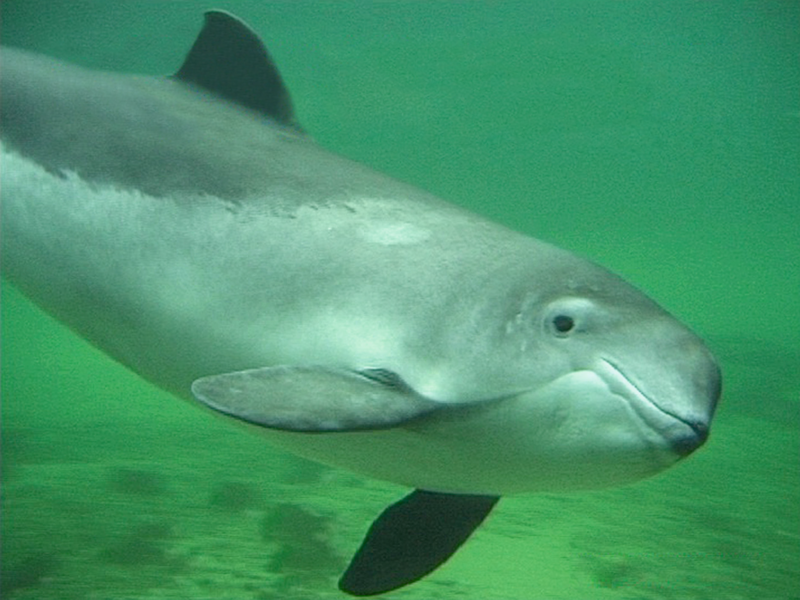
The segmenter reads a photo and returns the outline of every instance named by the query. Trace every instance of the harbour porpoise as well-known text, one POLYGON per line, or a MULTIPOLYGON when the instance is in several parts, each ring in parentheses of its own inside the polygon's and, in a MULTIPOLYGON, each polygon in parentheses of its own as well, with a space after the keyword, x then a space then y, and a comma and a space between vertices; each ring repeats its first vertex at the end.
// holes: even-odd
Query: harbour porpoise
POLYGON ((283 79, 258 36, 244 22, 225 12, 212 10, 182 66, 173 76, 158 78, 92 71, 17 49, 2 50, 2 272, 39 305, 121 363, 161 388, 252 425, 277 444, 308 458, 415 489, 376 519, 339 584, 350 595, 375 595, 417 581, 448 559, 489 514, 501 495, 599 488, 637 481, 669 467, 705 443, 722 382, 716 360, 696 335, 630 284, 591 261, 499 225, 317 146, 299 123, 283 79))

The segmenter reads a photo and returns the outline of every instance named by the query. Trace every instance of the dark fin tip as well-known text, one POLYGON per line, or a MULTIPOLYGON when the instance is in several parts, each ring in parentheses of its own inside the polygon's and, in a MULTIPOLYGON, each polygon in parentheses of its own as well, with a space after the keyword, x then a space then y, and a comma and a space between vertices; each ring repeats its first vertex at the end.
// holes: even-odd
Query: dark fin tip
POLYGON ((173 77, 180 80, 203 88, 220 96, 271 118, 282 124, 300 129, 295 119, 290 96, 275 65, 258 35, 245 23, 233 15, 223 11, 213 10, 205 13, 205 23, 181 67, 173 77))
POLYGON ((374 522, 339 583, 340 590, 355 596, 371 596, 394 590, 414 582, 430 573, 450 558, 487 516, 500 497, 495 496, 469 495, 438 493, 416 490, 384 511, 374 522))

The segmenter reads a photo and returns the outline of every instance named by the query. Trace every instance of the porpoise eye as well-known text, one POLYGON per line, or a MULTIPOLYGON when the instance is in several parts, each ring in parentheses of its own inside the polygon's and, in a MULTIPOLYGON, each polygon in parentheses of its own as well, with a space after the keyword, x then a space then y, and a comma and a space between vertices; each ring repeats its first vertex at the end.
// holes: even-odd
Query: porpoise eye
POLYGON ((565 334, 570 332, 574 328, 575 324, 574 319, 567 315, 560 314, 553 317, 552 322, 554 328, 557 333, 561 334, 565 334))

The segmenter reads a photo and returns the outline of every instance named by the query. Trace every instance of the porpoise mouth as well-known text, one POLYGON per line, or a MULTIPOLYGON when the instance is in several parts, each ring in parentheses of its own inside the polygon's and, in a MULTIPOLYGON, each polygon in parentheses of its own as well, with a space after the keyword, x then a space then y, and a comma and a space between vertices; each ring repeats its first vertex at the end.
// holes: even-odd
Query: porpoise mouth
POLYGON ((669 443, 673 451, 681 457, 687 456, 701 446, 708 439, 709 430, 708 421, 692 420, 665 409, 660 406, 645 394, 625 375, 621 369, 607 359, 599 359, 594 370, 606 384, 610 392, 627 400, 630 406, 648 427, 660 433, 669 443))

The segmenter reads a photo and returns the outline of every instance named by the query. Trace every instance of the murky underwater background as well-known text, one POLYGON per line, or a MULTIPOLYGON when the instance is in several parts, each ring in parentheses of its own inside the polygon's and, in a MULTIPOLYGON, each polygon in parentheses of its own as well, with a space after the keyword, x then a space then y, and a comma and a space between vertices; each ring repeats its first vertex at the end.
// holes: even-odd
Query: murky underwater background
MULTIPOLYGON (((204 8, 225 8, 246 19, 264 38, 290 87, 301 123, 326 147, 409 181, 500 222, 592 258, 629 278, 706 338, 724 365, 725 391, 709 444, 693 457, 657 478, 619 489, 591 493, 507 498, 446 567, 392 597, 412 599, 673 600, 800 599, 800 86, 800 3, 795 1, 657 2, 560 1, 538 2, 184 2, 2 0, 2 43, 35 49, 92 67, 154 74, 174 72, 200 27, 204 8)), ((280 599, 341 598, 335 583, 373 517, 407 490, 307 462, 278 451, 247 431, 149 386, 47 317, 4 282, 2 301, 2 598, 11 600, 280 599)))

